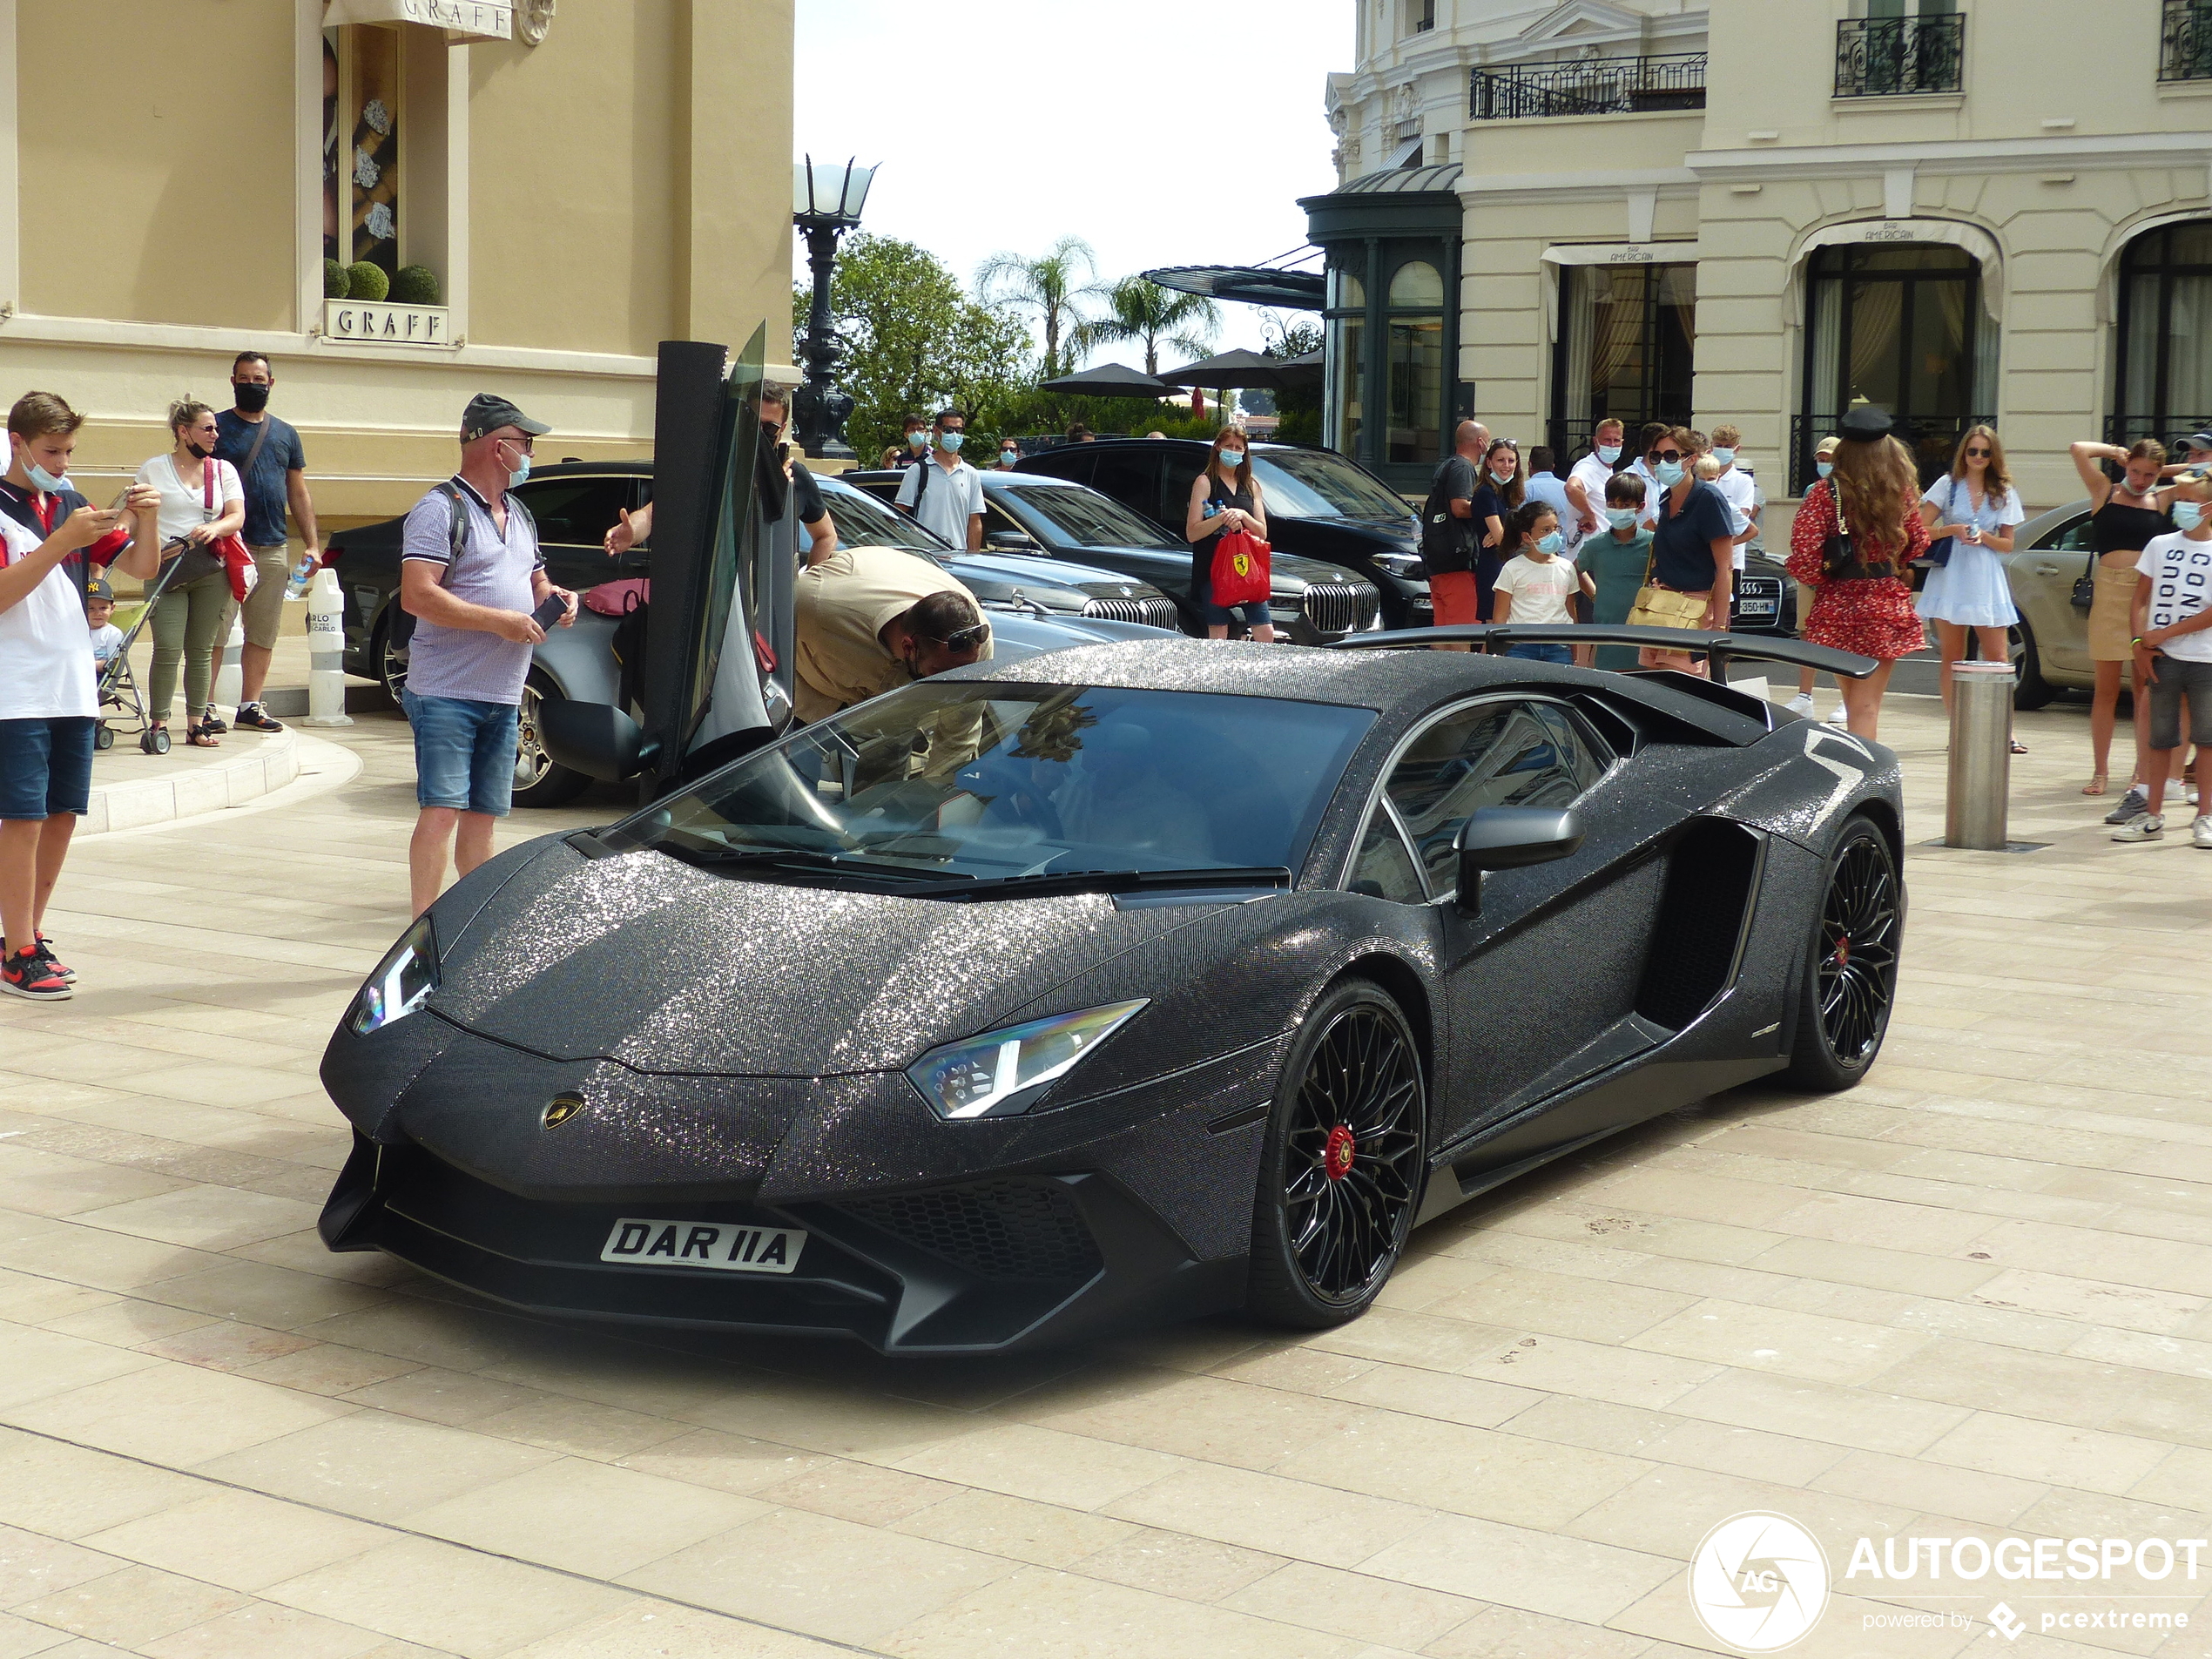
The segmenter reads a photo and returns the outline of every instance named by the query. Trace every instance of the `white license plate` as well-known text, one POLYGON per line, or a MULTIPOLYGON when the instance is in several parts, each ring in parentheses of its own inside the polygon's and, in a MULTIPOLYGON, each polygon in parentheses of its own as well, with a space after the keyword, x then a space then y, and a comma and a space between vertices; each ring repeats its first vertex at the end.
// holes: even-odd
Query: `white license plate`
POLYGON ((808 1235, 804 1230, 664 1219, 622 1218, 616 1222, 600 1253, 602 1262, 653 1267, 690 1267, 741 1273, 789 1274, 793 1271, 808 1235))
POLYGON ((1743 615, 1774 615, 1778 602, 1769 600, 1748 600, 1741 603, 1738 608, 1743 615))

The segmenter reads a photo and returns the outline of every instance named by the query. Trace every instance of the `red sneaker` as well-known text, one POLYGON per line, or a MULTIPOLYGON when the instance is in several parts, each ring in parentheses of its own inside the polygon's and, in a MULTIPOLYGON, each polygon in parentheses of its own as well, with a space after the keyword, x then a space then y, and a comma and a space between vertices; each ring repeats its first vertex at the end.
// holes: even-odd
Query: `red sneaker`
POLYGON ((76 976, 74 970, 60 961, 53 952, 50 940, 42 934, 36 936, 35 951, 51 971, 64 980, 72 981, 76 976))
POLYGON ((17 952, 0 965, 0 992, 34 1000, 51 1001, 69 1000, 74 994, 70 983, 59 976, 33 948, 17 952))

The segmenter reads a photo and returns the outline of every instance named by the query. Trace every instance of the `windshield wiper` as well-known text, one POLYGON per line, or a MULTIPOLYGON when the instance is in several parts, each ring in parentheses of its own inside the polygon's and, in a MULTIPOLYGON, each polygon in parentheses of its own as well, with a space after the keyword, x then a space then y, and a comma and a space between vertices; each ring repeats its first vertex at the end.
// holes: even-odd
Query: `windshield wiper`
POLYGON ((655 842, 656 849, 685 862, 703 867, 747 866, 772 869, 792 869, 828 872, 873 878, 929 882, 938 879, 933 872, 914 870, 907 867, 879 864, 813 849, 799 848, 686 848, 655 842))
POLYGON ((932 883, 914 889, 914 896, 934 898, 978 898, 1049 896, 1064 893, 1113 893, 1184 888, 1236 890, 1257 887, 1287 887, 1292 880, 1289 868, 1278 867, 1224 867, 1179 869, 1049 871, 1006 876, 963 878, 932 883))

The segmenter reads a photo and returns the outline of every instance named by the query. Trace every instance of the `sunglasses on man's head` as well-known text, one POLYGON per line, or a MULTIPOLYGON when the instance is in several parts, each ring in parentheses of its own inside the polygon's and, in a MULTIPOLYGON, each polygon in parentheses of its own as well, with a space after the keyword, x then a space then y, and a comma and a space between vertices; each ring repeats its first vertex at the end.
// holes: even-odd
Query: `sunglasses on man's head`
POLYGON ((963 651, 981 645, 988 636, 988 625, 980 623, 956 630, 943 637, 924 636, 934 643, 951 651, 963 651))

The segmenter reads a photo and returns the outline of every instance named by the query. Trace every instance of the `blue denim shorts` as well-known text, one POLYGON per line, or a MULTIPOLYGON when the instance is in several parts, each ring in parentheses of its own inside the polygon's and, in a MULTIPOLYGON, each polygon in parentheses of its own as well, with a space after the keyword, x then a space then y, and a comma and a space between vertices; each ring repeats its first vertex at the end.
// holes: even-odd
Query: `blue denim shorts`
POLYGON ((1570 666, 1573 660, 1571 648, 1565 644, 1540 643, 1525 643, 1512 645, 1507 653, 1508 657, 1550 663, 1570 666))
POLYGON ((402 690, 402 706, 413 730, 419 806, 466 811, 496 818, 509 814, 517 757, 518 708, 515 705, 415 694, 402 690))
POLYGON ((0 719, 0 819, 40 820, 63 813, 82 816, 88 812, 96 720, 88 717, 34 718, 0 719))

